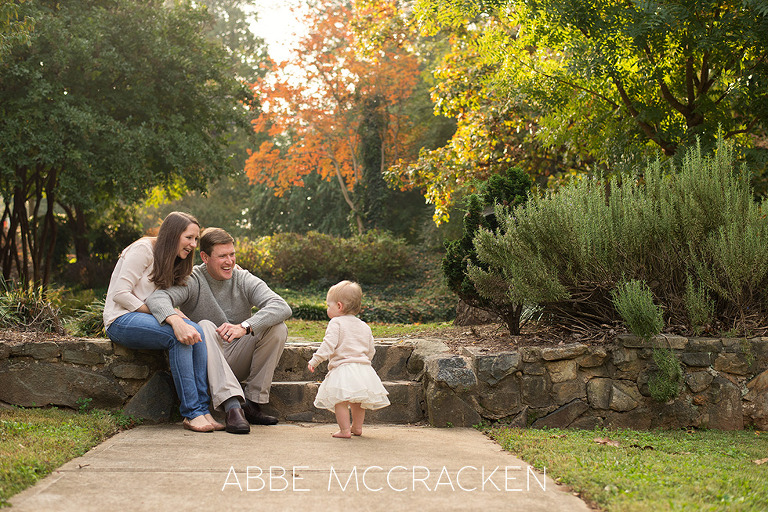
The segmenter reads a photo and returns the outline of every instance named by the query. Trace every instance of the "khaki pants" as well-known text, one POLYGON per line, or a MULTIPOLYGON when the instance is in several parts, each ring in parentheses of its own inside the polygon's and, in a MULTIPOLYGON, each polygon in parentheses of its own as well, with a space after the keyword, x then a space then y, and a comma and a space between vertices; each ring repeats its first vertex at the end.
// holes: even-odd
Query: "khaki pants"
POLYGON ((227 342, 216 333, 216 326, 208 320, 203 320, 199 322, 204 332, 208 358, 207 366, 209 386, 214 409, 221 410, 220 405, 227 399, 234 396, 244 397, 256 403, 264 404, 269 402, 269 394, 274 372, 284 348, 287 338, 287 325, 281 323, 264 330, 248 334, 231 342, 227 342), (241 382, 245 384, 243 389, 241 382))

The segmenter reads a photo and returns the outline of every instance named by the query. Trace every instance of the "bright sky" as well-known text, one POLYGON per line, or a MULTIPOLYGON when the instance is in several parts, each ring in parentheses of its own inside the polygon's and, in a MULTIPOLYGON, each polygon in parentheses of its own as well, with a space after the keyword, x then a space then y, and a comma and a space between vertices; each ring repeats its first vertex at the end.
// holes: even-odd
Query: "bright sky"
POLYGON ((256 23, 252 25, 252 30, 256 35, 261 37, 268 43, 270 56, 277 62, 288 58, 291 45, 297 38, 296 33, 303 33, 303 28, 291 11, 291 7, 297 7, 301 5, 301 0, 252 0, 253 9, 259 15, 256 23))

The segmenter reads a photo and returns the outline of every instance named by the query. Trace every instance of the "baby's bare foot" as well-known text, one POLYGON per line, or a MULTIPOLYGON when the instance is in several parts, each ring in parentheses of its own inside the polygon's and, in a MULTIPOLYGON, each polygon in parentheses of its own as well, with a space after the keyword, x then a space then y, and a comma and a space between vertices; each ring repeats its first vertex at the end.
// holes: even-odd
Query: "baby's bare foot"
POLYGON ((332 437, 337 438, 351 438, 351 434, 350 432, 346 432, 346 433, 340 430, 341 431, 335 432, 337 433, 332 434, 332 437))
POLYGON ((362 428, 358 429, 352 428, 351 433, 352 435, 357 436, 361 436, 362 434, 362 428))

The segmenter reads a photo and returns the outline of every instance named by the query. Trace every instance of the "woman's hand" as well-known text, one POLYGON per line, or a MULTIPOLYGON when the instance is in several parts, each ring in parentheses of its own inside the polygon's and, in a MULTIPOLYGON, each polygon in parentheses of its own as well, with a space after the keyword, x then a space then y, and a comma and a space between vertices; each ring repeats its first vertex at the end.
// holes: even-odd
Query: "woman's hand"
POLYGON ((166 323, 172 326, 176 337, 179 342, 186 345, 193 345, 198 342, 202 341, 200 334, 194 327, 185 322, 181 316, 174 314, 165 319, 166 323))

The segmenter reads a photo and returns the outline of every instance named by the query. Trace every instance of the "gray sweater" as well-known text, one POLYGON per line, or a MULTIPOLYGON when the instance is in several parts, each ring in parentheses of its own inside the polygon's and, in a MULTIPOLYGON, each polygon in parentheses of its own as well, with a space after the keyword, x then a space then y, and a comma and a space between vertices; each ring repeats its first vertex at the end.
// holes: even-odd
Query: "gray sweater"
POLYGON ((231 279, 220 281, 213 279, 208 272, 205 264, 195 266, 185 286, 176 286, 163 290, 157 290, 146 299, 146 304, 160 324, 168 317, 174 314, 176 306, 193 321, 210 320, 217 326, 226 323, 239 324, 245 321, 250 325, 252 331, 257 332, 278 324, 288 319, 292 313, 290 306, 261 280, 246 270, 235 268, 231 279), (253 313, 253 307, 259 308, 257 312, 253 313))

